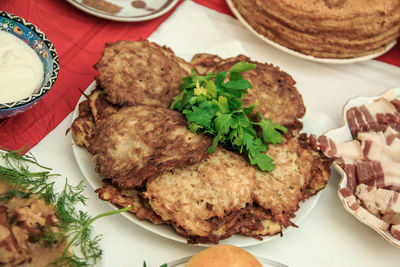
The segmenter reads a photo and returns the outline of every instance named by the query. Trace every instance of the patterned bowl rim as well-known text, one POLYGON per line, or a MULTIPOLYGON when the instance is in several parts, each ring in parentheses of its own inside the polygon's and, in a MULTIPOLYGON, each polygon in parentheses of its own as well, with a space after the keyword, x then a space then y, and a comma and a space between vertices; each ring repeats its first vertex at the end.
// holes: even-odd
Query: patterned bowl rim
POLYGON ((35 32, 42 40, 48 49, 53 58, 52 63, 53 70, 49 79, 46 84, 41 86, 40 90, 39 90, 30 96, 21 100, 11 102, 7 103, 0 103, 0 111, 5 110, 12 109, 24 106, 30 103, 38 100, 46 94, 47 94, 54 84, 58 76, 59 72, 59 62, 58 55, 55 48, 53 44, 41 30, 37 26, 18 16, 0 10, 0 17, 6 18, 17 22, 25 26, 35 32))

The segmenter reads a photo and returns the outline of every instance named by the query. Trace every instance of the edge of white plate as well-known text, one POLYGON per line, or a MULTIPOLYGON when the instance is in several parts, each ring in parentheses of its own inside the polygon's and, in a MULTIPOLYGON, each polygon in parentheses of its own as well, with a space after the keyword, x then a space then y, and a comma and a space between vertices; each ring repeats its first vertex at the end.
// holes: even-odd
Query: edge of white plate
POLYGON ((378 57, 382 55, 391 49, 396 43, 396 41, 388 45, 384 50, 377 53, 372 54, 360 57, 351 58, 345 59, 321 58, 316 57, 304 54, 291 49, 277 43, 271 40, 257 32, 241 15, 239 11, 234 7, 232 0, 226 0, 227 3, 230 9, 235 16, 249 31, 262 40, 272 46, 282 51, 294 56, 312 61, 321 63, 334 64, 348 64, 366 61, 378 57))
POLYGON ((75 0, 65 0, 69 3, 78 9, 84 12, 97 17, 114 21, 125 22, 139 22, 144 21, 151 20, 163 15, 169 11, 176 5, 178 4, 179 0, 174 0, 165 8, 159 12, 149 15, 139 16, 125 17, 110 15, 97 11, 93 8, 89 8, 88 6, 84 5, 79 2, 75 0))

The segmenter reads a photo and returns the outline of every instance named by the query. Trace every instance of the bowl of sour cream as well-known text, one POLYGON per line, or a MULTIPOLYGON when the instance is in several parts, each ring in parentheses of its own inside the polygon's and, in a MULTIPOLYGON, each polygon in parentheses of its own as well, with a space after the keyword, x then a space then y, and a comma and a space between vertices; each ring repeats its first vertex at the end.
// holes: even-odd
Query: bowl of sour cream
POLYGON ((0 11, 0 120, 20 113, 32 107, 39 100, 50 91, 56 80, 59 72, 59 65, 58 56, 53 44, 42 31, 41 31, 33 24, 20 17, 11 14, 6 12, 0 11))

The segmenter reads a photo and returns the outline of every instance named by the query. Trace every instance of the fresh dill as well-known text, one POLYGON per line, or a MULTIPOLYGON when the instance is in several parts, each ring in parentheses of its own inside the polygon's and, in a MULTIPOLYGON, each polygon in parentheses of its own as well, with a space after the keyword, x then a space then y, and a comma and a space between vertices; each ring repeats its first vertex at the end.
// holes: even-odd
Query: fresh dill
POLYGON ((76 186, 69 185, 66 180, 62 193, 57 193, 54 188, 55 182, 50 180, 52 177, 56 177, 61 175, 49 173, 51 169, 39 164, 31 153, 27 153, 26 149, 22 149, 15 151, 8 150, 0 148, 0 157, 4 162, 4 166, 0 165, 0 182, 6 183, 10 189, 5 193, 0 195, 0 203, 4 203, 15 197, 27 198, 33 195, 44 200, 49 205, 53 205, 59 221, 57 227, 60 231, 47 231, 43 236, 38 237, 38 241, 42 241, 50 244, 56 243, 65 245, 63 252, 52 264, 55 266, 93 266, 101 257, 103 252, 99 246, 100 240, 99 235, 93 237, 91 224, 95 221, 101 218, 130 210, 130 206, 122 209, 108 212, 92 217, 88 214, 76 208, 76 204, 85 204, 86 198, 83 194, 84 186, 82 181, 76 186), (29 172, 29 165, 35 165, 43 170, 36 172, 29 172))

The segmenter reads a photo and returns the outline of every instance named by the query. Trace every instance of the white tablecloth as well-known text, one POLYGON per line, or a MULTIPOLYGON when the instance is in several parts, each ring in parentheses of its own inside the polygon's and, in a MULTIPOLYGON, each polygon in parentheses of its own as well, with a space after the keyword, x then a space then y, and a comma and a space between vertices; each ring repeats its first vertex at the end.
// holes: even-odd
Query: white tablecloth
MULTIPOLYGON (((158 43, 167 45, 180 55, 187 57, 198 52, 216 53, 224 57, 243 53, 258 61, 274 64, 290 74, 297 82, 297 87, 303 97, 307 110, 306 127, 318 135, 330 128, 342 125, 341 110, 347 99, 360 95, 375 95, 393 87, 400 87, 400 69, 380 62, 374 61, 345 65, 328 65, 309 61, 291 56, 269 46, 251 34, 235 19, 198 5, 190 1, 185 1, 159 28, 149 39, 158 43)), ((298 229, 292 229, 283 236, 255 246, 244 248, 254 255, 274 259, 291 266, 400 266, 400 250, 389 243, 371 229, 357 221, 354 217, 345 211, 337 195, 338 174, 334 171, 316 206, 306 219, 300 224, 298 229)), ((141 228, 121 215, 103 218, 94 224, 95 233, 103 235, 101 244, 104 251, 103 259, 97 266, 142 266, 144 260, 149 267, 157 266, 173 260, 192 255, 203 248, 180 243, 166 239, 141 228)), ((31 151, 43 165, 52 167, 53 171, 63 175, 59 178, 60 186, 66 177, 71 184, 75 184, 84 179, 72 152, 72 140, 70 134, 64 135, 72 120, 71 113, 61 124, 37 145, 31 151)), ((86 183, 87 205, 83 209, 94 215, 111 210, 109 205, 98 199, 92 188, 86 183)))

